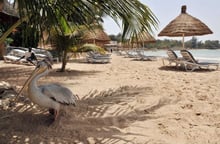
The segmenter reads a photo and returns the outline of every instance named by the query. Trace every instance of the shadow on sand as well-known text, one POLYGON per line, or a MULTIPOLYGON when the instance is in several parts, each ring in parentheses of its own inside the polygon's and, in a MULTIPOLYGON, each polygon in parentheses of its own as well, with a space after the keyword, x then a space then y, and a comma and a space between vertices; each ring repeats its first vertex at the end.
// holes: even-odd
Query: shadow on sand
POLYGON ((2 144, 7 143, 16 143, 20 144, 27 143, 99 143, 133 143, 133 140, 129 140, 124 136, 129 135, 135 137, 141 136, 142 137, 146 137, 143 133, 135 131, 133 132, 126 132, 122 130, 137 121, 143 121, 156 118, 149 114, 167 104, 168 101, 160 100, 155 104, 147 107, 143 104, 142 108, 137 107, 135 103, 143 98, 152 93, 152 88, 144 87, 125 86, 115 89, 111 89, 104 91, 92 91, 79 100, 78 99, 76 107, 67 106, 63 107, 58 120, 53 123, 46 109, 42 109, 35 105, 31 107, 31 102, 25 98, 18 98, 20 100, 6 110, 0 109, 0 141, 2 144))
MULTIPOLYGON (((9 67, 0 67, 0 73, 1 71, 0 77, 0 81, 6 81, 10 83, 11 85, 16 86, 22 86, 27 79, 30 75, 34 69, 36 67, 24 66, 13 66, 9 67)), ((95 74, 100 72, 98 71, 87 71, 71 70, 67 69, 66 71, 61 73, 62 72, 58 72, 57 73, 58 69, 52 69, 51 71, 46 77, 50 78, 51 77, 58 79, 57 81, 58 81, 62 82, 63 78, 64 77, 68 76, 68 78, 72 79, 76 79, 79 77, 87 76, 91 75, 95 75, 95 74), (59 80, 60 79, 62 80, 59 80)), ((47 82, 51 82, 46 78, 42 78, 41 81, 43 81, 47 80, 47 82)))
POLYGON ((162 66, 158 69, 166 71, 184 72, 211 72, 216 70, 214 69, 197 69, 193 71, 186 71, 185 68, 181 67, 183 68, 179 67, 173 66, 162 66))

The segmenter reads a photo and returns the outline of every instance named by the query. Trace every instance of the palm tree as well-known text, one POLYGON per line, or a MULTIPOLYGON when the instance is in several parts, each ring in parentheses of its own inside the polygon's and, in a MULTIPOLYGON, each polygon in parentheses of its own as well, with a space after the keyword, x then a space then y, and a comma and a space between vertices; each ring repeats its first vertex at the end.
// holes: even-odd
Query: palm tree
MULTIPOLYGON (((55 29, 51 29, 50 34, 50 35, 47 40, 47 41, 55 47, 57 51, 59 56, 61 56, 62 61, 62 65, 60 71, 61 72, 65 71, 65 68, 68 60, 67 55, 68 52, 74 53, 76 56, 76 53, 80 52, 97 51, 101 53, 104 53, 104 48, 94 45, 83 45, 86 38, 90 38, 90 35, 96 32, 97 33, 99 33, 99 30, 101 30, 101 33, 103 29, 101 25, 93 24, 91 24, 92 30, 88 31, 88 28, 83 25, 79 26, 77 30, 74 31, 76 32, 70 33, 65 33, 63 36, 61 33, 57 33, 56 34, 55 29)), ((71 27, 71 24, 70 25, 71 27)))
POLYGON ((55 47, 57 51, 59 56, 61 56, 62 61, 62 65, 60 71, 60 72, 64 72, 66 67, 67 61, 68 60, 67 57, 68 50, 69 52, 72 48, 77 46, 79 41, 78 42, 79 33, 77 32, 72 33, 68 33, 62 34, 55 31, 55 29, 51 29, 50 32, 50 36, 49 36, 47 41, 53 45, 53 47, 55 47))
POLYGON ((143 31, 150 33, 152 33, 155 28, 157 28, 158 21, 156 17, 148 7, 137 0, 104 0, 64 0, 66 1, 60 0, 15 0, 14 3, 18 10, 20 18, 15 24, 2 35, 0 39, 0 43, 3 43, 4 41, 14 28, 21 24, 24 20, 25 21, 34 28, 39 30, 41 35, 45 30, 49 30, 55 28, 57 32, 60 32, 64 35, 72 33, 73 29, 75 31, 80 25, 84 25, 88 28, 91 28, 91 19, 94 22, 99 22, 102 18, 103 14, 107 15, 113 18, 117 24, 121 19, 122 25, 122 38, 126 38, 134 36, 143 31), (69 22, 71 21, 71 27, 69 22))

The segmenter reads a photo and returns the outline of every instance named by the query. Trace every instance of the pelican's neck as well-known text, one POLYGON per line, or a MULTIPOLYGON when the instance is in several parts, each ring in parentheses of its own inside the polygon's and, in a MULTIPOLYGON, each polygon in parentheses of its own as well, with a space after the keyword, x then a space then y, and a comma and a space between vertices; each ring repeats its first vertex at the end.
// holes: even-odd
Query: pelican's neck
POLYGON ((37 82, 40 78, 48 74, 48 69, 44 70, 43 72, 39 73, 34 76, 29 84, 28 89, 31 89, 29 90, 34 89, 38 89, 37 82))

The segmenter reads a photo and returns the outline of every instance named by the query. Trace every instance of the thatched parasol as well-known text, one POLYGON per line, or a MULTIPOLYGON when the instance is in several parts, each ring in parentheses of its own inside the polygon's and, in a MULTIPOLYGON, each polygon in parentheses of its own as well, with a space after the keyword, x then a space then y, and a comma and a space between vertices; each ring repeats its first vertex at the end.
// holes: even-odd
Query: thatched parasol
POLYGON ((142 32, 138 34, 138 36, 131 39, 131 43, 136 43, 138 46, 139 44, 143 46, 144 49, 144 44, 151 43, 152 43, 156 42, 155 38, 150 34, 147 32, 142 32))
POLYGON ((110 42, 110 39, 108 35, 100 28, 97 28, 86 32, 85 33, 82 39, 83 39, 83 42, 95 44, 97 44, 101 46, 110 42))
MULTIPOLYGON (((7 0, 4 0, 0 2, 0 23, 1 25, 10 26, 12 25, 19 20, 18 12, 17 11, 15 7, 14 8, 12 3, 11 5, 7 0)), ((12 30, 15 31, 17 30, 12 30)))
POLYGON ((11 15, 8 13, 4 11, 0 11, 0 22, 2 23, 6 23, 10 25, 14 24, 19 18, 15 16, 11 15))
POLYGON ((139 33, 136 37, 132 37, 130 41, 132 44, 135 43, 138 45, 138 44, 142 44, 144 47, 144 44, 149 43, 151 43, 156 42, 155 38, 150 34, 147 32, 143 32, 139 33))
POLYGON ((138 43, 151 43, 156 41, 154 37, 148 33, 146 32, 140 32, 142 33, 138 34, 136 41, 138 43))
POLYGON ((14 8, 12 3, 11 5, 7 0, 3 0, 5 1, 0 2, 0 22, 3 23, 7 23, 12 24, 16 22, 19 18, 18 13, 15 7, 14 8))
POLYGON ((167 25, 158 35, 159 36, 179 37, 183 37, 183 49, 184 47, 184 37, 187 36, 194 36, 198 35, 212 34, 213 32, 202 22, 198 19, 186 13, 186 6, 184 5, 181 10, 181 14, 178 16, 167 25))

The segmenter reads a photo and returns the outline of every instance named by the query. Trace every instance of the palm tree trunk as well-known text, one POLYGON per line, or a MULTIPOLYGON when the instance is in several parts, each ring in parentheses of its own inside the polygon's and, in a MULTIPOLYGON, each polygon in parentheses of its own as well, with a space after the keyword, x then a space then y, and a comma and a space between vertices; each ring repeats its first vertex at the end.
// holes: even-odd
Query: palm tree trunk
POLYGON ((62 66, 61 67, 60 72, 64 72, 66 67, 67 61, 67 50, 66 48, 63 52, 62 66))

